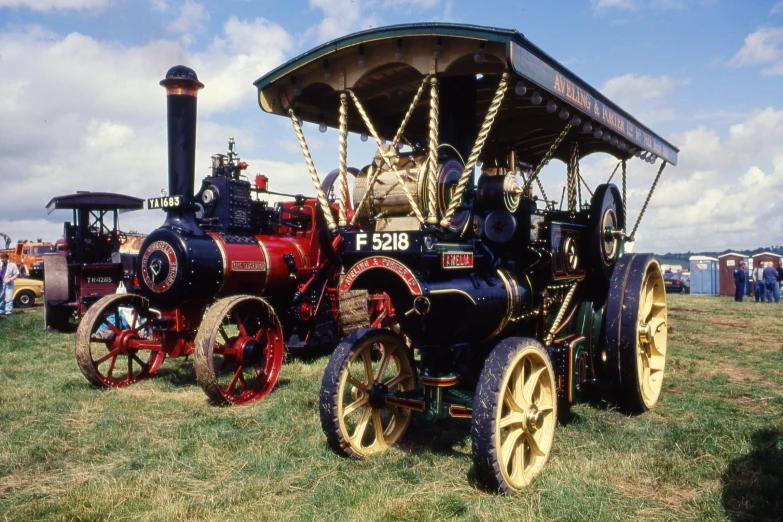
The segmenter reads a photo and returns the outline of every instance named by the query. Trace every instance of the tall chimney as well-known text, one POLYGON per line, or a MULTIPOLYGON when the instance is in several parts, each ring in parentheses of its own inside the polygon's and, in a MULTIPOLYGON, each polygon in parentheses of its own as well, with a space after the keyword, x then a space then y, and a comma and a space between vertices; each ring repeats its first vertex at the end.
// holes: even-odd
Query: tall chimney
POLYGON ((171 67, 160 84, 167 90, 168 159, 169 196, 180 196, 182 201, 180 208, 169 210, 165 225, 169 225, 198 234, 202 233, 195 222, 193 199, 194 193, 197 104, 197 92, 205 86, 198 81, 195 71, 183 65, 171 67))

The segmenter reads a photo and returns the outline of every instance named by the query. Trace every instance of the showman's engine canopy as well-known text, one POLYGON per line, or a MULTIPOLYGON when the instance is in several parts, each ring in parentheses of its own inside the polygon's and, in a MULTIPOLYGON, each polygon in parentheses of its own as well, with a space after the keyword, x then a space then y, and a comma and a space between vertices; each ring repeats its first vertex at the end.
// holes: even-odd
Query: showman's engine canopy
POLYGON ((660 265, 651 255, 626 253, 665 165, 676 165, 678 150, 514 30, 436 23, 381 27, 333 40, 287 62, 255 81, 262 110, 290 120, 342 268, 339 290, 341 303, 358 291, 389 295, 396 313, 396 328, 363 328, 346 336, 333 354, 322 381, 321 423, 331 448, 343 455, 363 458, 398 442, 415 413, 428 422, 450 417, 471 419, 475 472, 482 485, 509 493, 523 489, 543 467, 551 451, 557 409, 587 398, 613 400, 629 412, 643 412, 656 404, 661 391, 666 352, 666 301, 660 265), (337 176, 330 190, 323 190, 302 126, 304 122, 337 129, 337 176), (639 212, 627 208, 627 167, 634 158, 660 165, 639 212), (613 155, 619 162, 605 182, 590 188, 580 173, 580 159, 597 152, 613 155), (562 194, 548 195, 540 172, 553 157, 563 161, 566 175, 562 194), (348 135, 354 133, 375 144, 373 157, 348 156, 348 135))

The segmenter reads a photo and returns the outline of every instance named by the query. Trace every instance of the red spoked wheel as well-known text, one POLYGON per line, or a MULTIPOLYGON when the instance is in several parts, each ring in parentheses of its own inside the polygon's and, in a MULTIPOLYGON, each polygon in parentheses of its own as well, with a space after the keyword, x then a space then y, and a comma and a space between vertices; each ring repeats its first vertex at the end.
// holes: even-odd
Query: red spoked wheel
POLYGON ((81 321, 77 330, 75 351, 78 364, 83 374, 93 385, 101 387, 124 387, 152 376, 157 372, 165 357, 160 341, 155 336, 151 322, 158 315, 150 310, 149 302, 140 295, 108 295, 95 303, 81 321))
POLYGON ((221 299, 212 305, 203 320, 195 340, 194 364, 197 380, 212 403, 220 405, 250 403, 265 397, 273 388, 277 381, 284 357, 284 339, 281 325, 271 306, 261 298, 250 296, 237 296, 221 299))

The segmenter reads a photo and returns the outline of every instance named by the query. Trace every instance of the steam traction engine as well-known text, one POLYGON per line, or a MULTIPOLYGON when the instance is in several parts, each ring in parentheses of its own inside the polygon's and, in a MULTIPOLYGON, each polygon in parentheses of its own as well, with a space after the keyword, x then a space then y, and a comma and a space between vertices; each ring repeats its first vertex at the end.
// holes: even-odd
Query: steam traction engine
POLYGON ((81 371, 93 385, 123 387, 156 374, 164 359, 193 354, 197 380, 214 403, 248 403, 264 397, 274 386, 282 364, 285 344, 296 353, 334 346, 338 338, 335 257, 320 208, 312 198, 297 196, 288 201, 270 206, 260 198, 266 193, 266 178, 258 175, 255 187, 242 174, 247 165, 236 156, 232 137, 227 155, 212 156, 212 171, 194 196, 194 171, 197 91, 203 87, 192 70, 180 65, 171 69, 161 84, 167 89, 168 117, 169 186, 166 194, 148 201, 149 208, 165 210, 167 220, 143 242, 137 264, 138 292, 106 297, 91 308, 79 326, 75 350, 81 371))
MULTIPOLYGON (((353 194, 354 219, 347 219, 342 209, 336 226, 345 270, 339 291, 387 292, 406 339, 388 330, 366 328, 347 335, 333 353, 323 378, 320 400, 321 423, 330 447, 343 456, 366 457, 394 445, 408 428, 413 413, 430 422, 449 417, 470 419, 476 477, 487 487, 509 493, 523 489, 544 466, 552 447, 558 408, 593 397, 609 397, 630 412, 642 412, 656 404, 661 391, 666 352, 666 301, 660 265, 651 255, 624 253, 626 242, 633 239, 646 202, 632 230, 626 225, 626 162, 636 156, 651 163, 663 159, 650 194, 666 164, 676 164, 677 150, 513 30, 442 24, 416 24, 374 29, 342 38, 309 51, 257 80, 261 109, 290 118, 315 183, 316 178, 299 119, 339 128, 340 186, 346 182, 347 135, 351 132, 372 136, 378 146, 373 162, 357 174, 353 194), (591 191, 579 172, 579 159, 597 151, 617 156, 623 191, 607 181, 591 191), (567 173, 560 202, 548 199, 540 179, 541 170, 553 157, 563 160, 567 173)), ((338 209, 347 201, 347 191, 342 189, 338 209)))

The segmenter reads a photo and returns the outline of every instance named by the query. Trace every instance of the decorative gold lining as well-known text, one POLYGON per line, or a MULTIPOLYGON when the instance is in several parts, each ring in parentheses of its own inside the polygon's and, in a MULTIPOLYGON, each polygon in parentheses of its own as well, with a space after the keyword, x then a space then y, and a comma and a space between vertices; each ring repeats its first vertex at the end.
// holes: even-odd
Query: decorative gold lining
POLYGON ((428 294, 434 295, 455 293, 463 295, 469 299, 473 305, 476 305, 476 300, 466 292, 461 290, 455 289, 438 289, 436 290, 431 290, 428 294))
POLYGON ((264 285, 264 290, 266 290, 269 281, 271 270, 270 257, 267 248, 261 240, 257 238, 258 243, 261 249, 264 256, 267 267, 264 285))
POLYGON ((208 231, 214 242, 217 246, 220 253, 223 264, 223 271, 221 279, 220 285, 217 291, 217 296, 221 293, 226 281, 228 273, 228 265, 226 252, 223 244, 222 240, 218 234, 214 232, 208 231))

